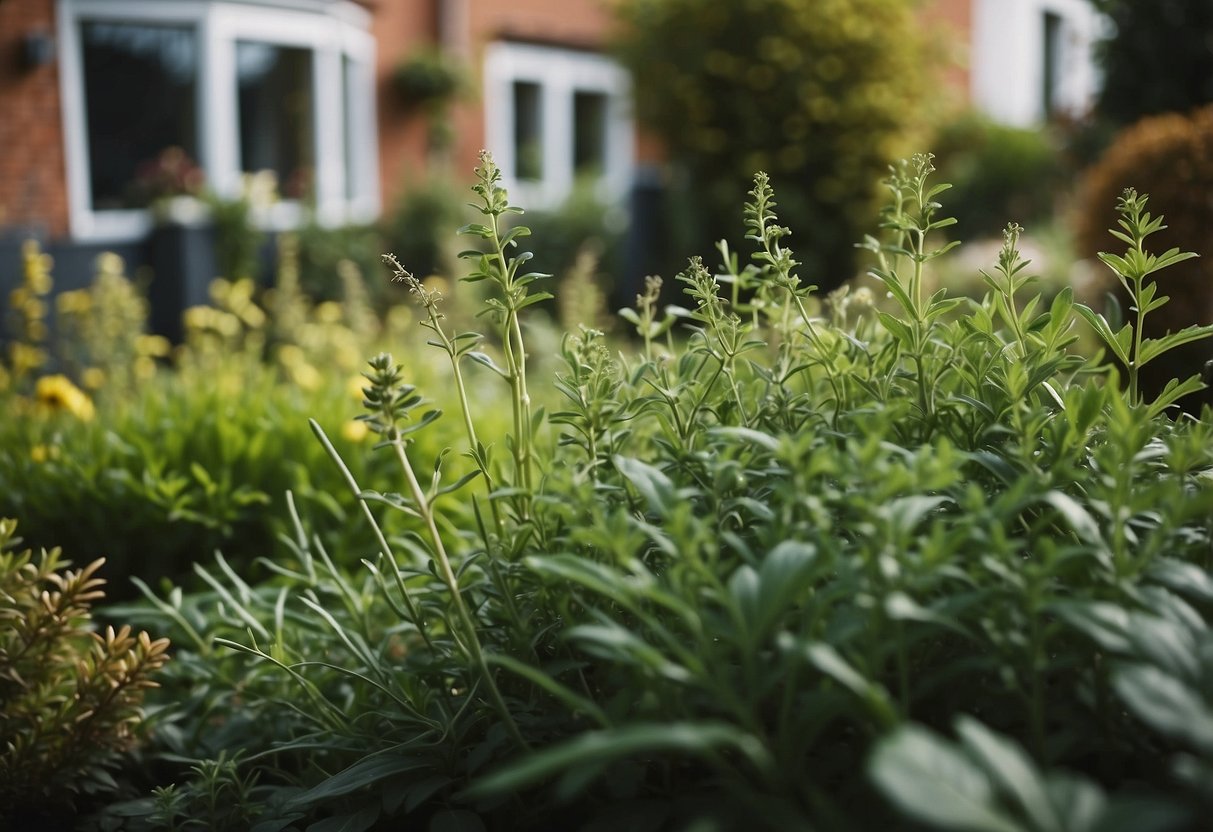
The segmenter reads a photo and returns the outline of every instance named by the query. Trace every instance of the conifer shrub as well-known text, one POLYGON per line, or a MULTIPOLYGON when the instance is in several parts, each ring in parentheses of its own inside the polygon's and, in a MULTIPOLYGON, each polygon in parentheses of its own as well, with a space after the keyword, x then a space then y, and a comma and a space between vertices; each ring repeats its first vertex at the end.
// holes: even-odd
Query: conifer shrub
MULTIPOLYGON (((1213 322, 1213 189, 1213 105, 1187 114, 1174 113, 1148 117, 1123 131, 1104 155, 1087 173, 1076 212, 1075 227, 1080 253, 1090 258, 1119 244, 1107 231, 1116 226, 1115 202, 1124 188, 1131 187, 1150 194, 1152 207, 1167 217, 1167 226, 1157 232, 1159 247, 1189 246, 1199 256, 1172 269, 1160 291, 1172 301, 1151 315, 1144 334, 1154 337, 1189 326, 1213 322)), ((1160 390, 1170 379, 1200 373, 1213 354, 1207 342, 1196 342, 1177 349, 1155 364, 1146 380, 1148 389, 1160 390)), ((1119 316, 1127 320, 1132 314, 1128 294, 1112 272, 1101 267, 1097 290, 1113 294, 1120 308, 1119 316)), ((1198 410, 1201 402, 1210 401, 1207 395, 1184 403, 1189 410, 1198 410)))
POLYGON ((167 659, 168 639, 153 639, 145 632, 133 633, 128 625, 98 632, 91 626, 91 607, 105 596, 99 572, 105 560, 99 559, 78 570, 69 570, 58 549, 44 550, 37 556, 28 548, 17 552, 16 522, 0 519, 0 827, 33 829, 36 822, 62 823, 72 818, 74 805, 84 794, 110 791, 116 787, 111 773, 120 753, 133 746, 143 718, 142 705, 146 690, 156 686, 155 675, 167 659))

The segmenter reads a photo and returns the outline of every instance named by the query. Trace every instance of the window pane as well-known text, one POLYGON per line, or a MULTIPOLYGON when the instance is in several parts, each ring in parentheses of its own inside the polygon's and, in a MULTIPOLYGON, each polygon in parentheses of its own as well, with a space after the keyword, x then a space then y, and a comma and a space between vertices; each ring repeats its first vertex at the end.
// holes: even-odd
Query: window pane
POLYGON ((574 170, 579 175, 588 173, 599 174, 605 170, 606 156, 607 97, 604 93, 577 91, 574 94, 574 170))
POLYGON ((348 56, 342 55, 342 91, 344 138, 344 163, 345 199, 354 200, 358 194, 358 174, 355 161, 354 146, 358 131, 355 125, 355 115, 352 95, 356 79, 353 63, 348 56))
POLYGON ((515 179, 521 180, 541 180, 543 176, 542 133, 542 98, 540 85, 533 82, 516 81, 513 86, 515 179))
POLYGON ((1044 34, 1043 32, 1042 105, 1043 113, 1046 118, 1055 114, 1057 103, 1057 93, 1060 79, 1062 40, 1062 20, 1056 13, 1045 12, 1043 18, 1044 34))
POLYGON ((81 24, 81 36, 92 206, 96 210, 145 207, 153 198, 179 185, 185 191, 187 182, 175 182, 174 174, 193 176, 196 187, 198 172, 188 161, 197 158, 196 97, 197 44, 194 32, 188 28, 113 23, 85 22, 81 24), (179 153, 166 154, 177 160, 172 171, 163 171, 162 153, 177 147, 188 157, 183 161, 179 153))
POLYGON ((314 158, 314 110, 312 92, 312 53, 307 49, 250 42, 240 42, 236 45, 241 169, 248 174, 270 169, 277 175, 280 191, 287 198, 301 198, 310 189, 314 158))

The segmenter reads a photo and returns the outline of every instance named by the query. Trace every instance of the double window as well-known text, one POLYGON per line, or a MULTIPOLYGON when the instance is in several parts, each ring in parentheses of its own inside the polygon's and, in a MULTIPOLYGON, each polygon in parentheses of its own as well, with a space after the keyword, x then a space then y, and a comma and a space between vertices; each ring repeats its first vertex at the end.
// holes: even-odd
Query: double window
POLYGON ((335 223, 372 218, 378 210, 377 151, 374 116, 374 45, 366 11, 349 2, 302 0, 179 0, 169 3, 146 0, 58 0, 72 232, 80 239, 135 238, 149 227, 148 205, 159 196, 196 187, 201 181, 223 197, 239 195, 245 174, 272 171, 282 198, 262 220, 271 227, 285 227, 299 221, 303 199, 313 201, 320 220, 335 223))
POLYGON ((515 202, 546 208, 556 207, 580 181, 593 185, 604 199, 619 199, 630 185, 634 163, 634 132, 629 105, 629 76, 618 64, 601 54, 522 43, 498 42, 487 47, 484 69, 487 147, 493 151, 515 202))

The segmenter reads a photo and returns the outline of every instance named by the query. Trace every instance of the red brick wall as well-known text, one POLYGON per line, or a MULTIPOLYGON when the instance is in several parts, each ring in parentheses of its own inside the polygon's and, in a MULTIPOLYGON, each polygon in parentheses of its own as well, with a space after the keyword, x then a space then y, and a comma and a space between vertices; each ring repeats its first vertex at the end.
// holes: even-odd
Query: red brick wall
POLYGON ((437 0, 378 0, 364 3, 374 15, 372 29, 377 45, 377 96, 381 193, 385 213, 391 211, 403 188, 424 178, 426 161, 427 129, 424 117, 403 105, 392 90, 391 77, 393 70, 406 55, 419 48, 433 46, 437 35, 437 0))
POLYGON ((972 43, 973 10, 976 0, 932 0, 924 5, 921 15, 927 32, 934 45, 945 57, 944 82, 962 105, 971 102, 970 76, 970 51, 972 43))
MULTIPOLYGON (((447 3, 463 3, 464 30, 445 33, 450 45, 462 51, 475 86, 479 88, 484 46, 498 38, 539 41, 559 45, 593 48, 603 46, 613 20, 606 0, 404 0, 380 0, 364 3, 374 14, 373 29, 378 45, 380 163, 383 204, 388 211, 409 184, 423 179, 427 173, 426 133, 425 116, 401 106, 390 89, 391 70, 413 50, 439 42, 441 7, 447 3)), ((450 173, 461 179, 469 178, 484 142, 483 102, 477 89, 471 98, 453 107, 451 118, 455 139, 450 154, 450 173)))
POLYGON ((31 69, 23 69, 21 56, 25 36, 33 31, 55 35, 53 0, 0 0, 0 227, 35 226, 53 236, 66 235, 68 228, 68 207, 57 61, 31 69))

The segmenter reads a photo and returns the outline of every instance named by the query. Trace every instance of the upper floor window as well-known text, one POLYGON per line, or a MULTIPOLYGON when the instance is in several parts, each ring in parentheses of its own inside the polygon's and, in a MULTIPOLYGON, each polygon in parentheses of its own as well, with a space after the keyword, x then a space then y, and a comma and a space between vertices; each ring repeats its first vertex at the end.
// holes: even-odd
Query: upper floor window
POLYGON ((609 58, 590 52, 500 41, 491 45, 486 52, 484 71, 487 147, 493 151, 515 202, 550 209, 567 197, 578 180, 593 180, 604 198, 616 199, 624 195, 631 182, 634 159, 634 132, 629 103, 630 82, 626 71, 609 58))
POLYGON ((283 199, 263 221, 275 228, 298 222, 303 198, 313 201, 320 221, 335 223, 372 218, 378 211, 377 145, 374 110, 374 42, 369 32, 370 15, 355 4, 339 0, 325 5, 213 0, 177 4, 139 0, 60 0, 59 19, 72 234, 83 239, 137 237, 149 227, 148 203, 166 183, 154 177, 170 177, 179 170, 201 178, 220 196, 238 196, 244 173, 273 171, 283 199))

